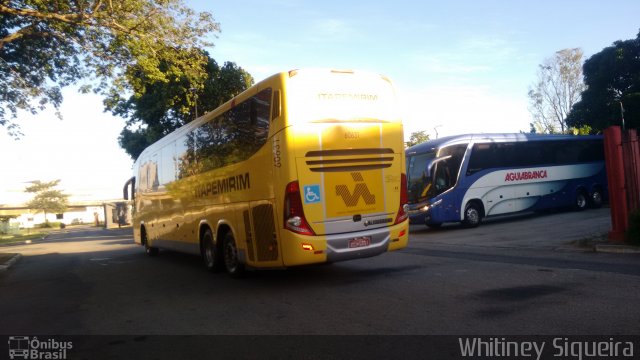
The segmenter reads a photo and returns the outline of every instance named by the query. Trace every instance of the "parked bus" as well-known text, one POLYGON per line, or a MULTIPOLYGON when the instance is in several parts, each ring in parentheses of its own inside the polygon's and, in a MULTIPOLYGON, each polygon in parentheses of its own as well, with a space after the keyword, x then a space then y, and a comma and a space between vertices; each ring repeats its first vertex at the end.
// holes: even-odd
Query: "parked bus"
POLYGON ((405 247, 408 241, 408 216, 404 210, 407 200, 403 132, 394 88, 387 77, 365 72, 309 69, 278 73, 253 86, 228 102, 168 135, 143 151, 133 166, 134 176, 125 185, 125 199, 132 188, 134 206, 133 223, 134 238, 151 256, 163 248, 201 255, 207 268, 213 270, 224 269, 232 275, 241 273, 245 267, 269 268, 339 261, 372 256, 405 247))
POLYGON ((526 211, 572 206, 578 209, 601 206, 607 194, 603 140, 602 136, 540 135, 531 134, 473 134, 444 137, 416 145, 406 149, 410 223, 415 224, 425 224, 430 227, 438 227, 447 222, 460 222, 469 227, 478 226, 484 217, 526 211))

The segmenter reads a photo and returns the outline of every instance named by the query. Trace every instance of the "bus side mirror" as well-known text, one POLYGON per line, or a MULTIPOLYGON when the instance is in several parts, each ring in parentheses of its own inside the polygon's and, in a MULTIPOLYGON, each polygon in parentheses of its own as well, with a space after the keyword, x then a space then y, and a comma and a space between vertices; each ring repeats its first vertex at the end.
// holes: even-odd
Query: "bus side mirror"
POLYGON ((131 201, 135 200, 135 175, 125 182, 125 184, 123 188, 123 197, 125 200, 129 200, 129 185, 131 188, 131 201))

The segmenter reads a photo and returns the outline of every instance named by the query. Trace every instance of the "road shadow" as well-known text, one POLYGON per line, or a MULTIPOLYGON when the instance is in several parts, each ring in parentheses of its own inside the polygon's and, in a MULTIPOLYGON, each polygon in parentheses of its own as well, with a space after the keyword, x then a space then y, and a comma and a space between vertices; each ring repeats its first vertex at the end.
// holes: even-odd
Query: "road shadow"
POLYGON ((380 267, 374 262, 367 264, 373 258, 358 259, 335 263, 329 263, 270 269, 247 269, 241 278, 232 278, 223 271, 211 272, 206 270, 199 256, 170 251, 162 249, 157 256, 149 257, 141 251, 140 257, 148 257, 149 261, 157 262, 157 266, 179 266, 185 271, 191 271, 210 276, 210 281, 228 283, 229 281, 242 286, 275 286, 279 284, 288 287, 314 287, 318 285, 327 286, 346 286, 356 283, 371 281, 375 279, 401 277, 408 273, 421 270, 423 266, 407 265, 387 265, 380 267))
MULTIPOLYGON (((507 223, 514 223, 533 220, 536 219, 543 219, 547 217, 551 217, 560 216, 564 214, 569 214, 576 213, 576 210, 569 208, 556 208, 552 209, 549 209, 537 211, 527 211, 510 214, 492 216, 484 218, 479 226, 474 228, 465 227, 462 223, 455 222, 442 224, 440 227, 429 227, 423 224, 410 224, 410 233, 414 234, 441 233, 451 231, 469 231, 474 229, 494 226, 507 223)), ((588 215, 590 211, 596 211, 602 209, 589 209, 581 211, 588 215)), ((608 206, 603 208, 609 209, 608 206)))

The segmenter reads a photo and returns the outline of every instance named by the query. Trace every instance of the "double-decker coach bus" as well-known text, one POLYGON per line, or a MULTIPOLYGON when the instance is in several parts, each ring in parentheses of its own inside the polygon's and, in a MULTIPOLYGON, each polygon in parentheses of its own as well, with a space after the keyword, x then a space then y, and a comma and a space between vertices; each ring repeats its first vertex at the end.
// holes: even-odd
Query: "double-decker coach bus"
POLYGON ((471 134, 445 137, 415 145, 406 150, 409 206, 408 210, 411 224, 423 223, 430 227, 438 227, 447 222, 460 222, 471 227, 479 225, 482 219, 487 216, 570 206, 580 209, 600 206, 607 194, 603 141, 603 136, 544 135, 526 134, 471 134))
POLYGON ((132 188, 134 239, 151 255, 164 248, 201 255, 207 268, 213 270, 224 269, 232 275, 241 273, 245 267, 268 268, 339 261, 372 256, 405 247, 408 241, 408 220, 404 208, 407 202, 403 132, 394 88, 386 77, 368 72, 308 69, 278 73, 253 86, 228 102, 168 135, 144 150, 134 164, 134 175, 125 185, 125 199, 132 188))

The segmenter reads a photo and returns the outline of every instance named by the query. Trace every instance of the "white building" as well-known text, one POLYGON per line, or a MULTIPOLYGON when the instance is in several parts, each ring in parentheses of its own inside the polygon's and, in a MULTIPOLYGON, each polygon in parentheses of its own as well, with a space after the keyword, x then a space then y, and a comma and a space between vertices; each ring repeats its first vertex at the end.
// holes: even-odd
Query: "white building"
POLYGON ((65 212, 60 214, 50 213, 45 214, 41 211, 22 206, 0 206, 0 221, 8 222, 10 227, 28 228, 32 228, 47 221, 51 223, 55 222, 67 225, 85 224, 100 225, 108 227, 122 225, 130 223, 130 208, 125 202, 117 201, 105 202, 80 203, 70 204, 65 212))

